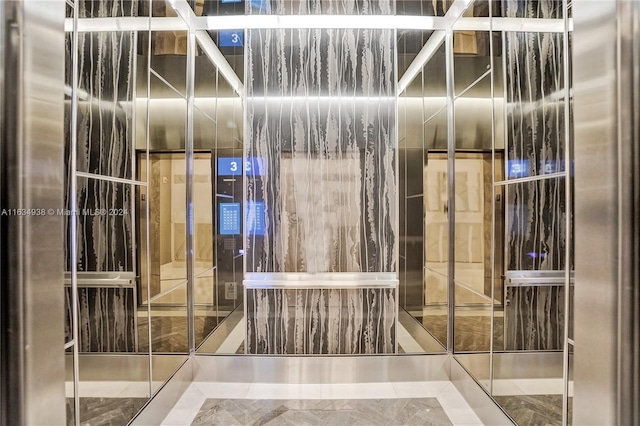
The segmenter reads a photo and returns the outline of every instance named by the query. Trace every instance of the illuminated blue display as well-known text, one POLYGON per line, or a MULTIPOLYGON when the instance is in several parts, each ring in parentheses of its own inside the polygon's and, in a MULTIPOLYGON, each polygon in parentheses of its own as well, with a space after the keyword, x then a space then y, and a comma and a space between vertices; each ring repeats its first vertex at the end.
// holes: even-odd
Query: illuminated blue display
POLYGON ((217 159, 218 175, 221 176, 235 176, 242 175, 242 158, 238 157, 222 157, 217 159))
POLYGON ((247 204, 247 221, 246 219, 247 233, 249 235, 254 235, 263 236, 265 233, 265 207, 264 202, 260 201, 249 201, 247 204))
POLYGON ((267 11, 270 10, 270 5, 269 0, 250 0, 251 7, 254 9, 258 9, 267 11))
POLYGON ((264 175, 265 171, 265 163, 264 158, 256 157, 248 157, 245 164, 246 176, 260 176, 264 175))
POLYGON ((241 231, 240 228, 240 219, 241 215, 240 210, 240 203, 220 203, 219 206, 220 215, 219 222, 219 235, 239 235, 241 231))
POLYGON ((238 3, 242 1, 243 0, 223 0, 220 2, 224 4, 227 3, 238 3))
MULTIPOLYGON (((217 159, 217 172, 218 176, 238 176, 242 175, 242 170, 240 166, 243 161, 241 157, 222 157, 217 159)), ((265 172, 265 163, 264 158, 254 157, 249 157, 245 163, 246 176, 262 176, 265 172)))
POLYGON ((243 42, 244 36, 243 30, 220 30, 219 35, 219 47, 239 47, 243 46, 243 42))
POLYGON ((518 178, 527 177, 529 174, 529 160, 507 160, 507 174, 508 178, 518 178))

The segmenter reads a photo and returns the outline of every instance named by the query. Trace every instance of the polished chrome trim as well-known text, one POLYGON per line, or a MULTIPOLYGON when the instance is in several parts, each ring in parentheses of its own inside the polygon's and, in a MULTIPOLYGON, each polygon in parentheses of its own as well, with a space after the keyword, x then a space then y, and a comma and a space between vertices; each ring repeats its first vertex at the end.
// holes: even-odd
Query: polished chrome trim
POLYGON ((422 123, 425 124, 436 117, 444 110, 446 110, 446 103, 445 106, 444 106, 439 109, 433 114, 422 123))
MULTIPOLYGON (((186 98, 185 94, 182 93, 162 76, 149 65, 149 69, 151 74, 152 74, 177 94, 181 99, 185 99, 186 98)), ((150 97, 150 92, 148 92, 146 96, 150 97)))
MULTIPOLYGON (((153 395, 153 350, 151 326, 152 321, 151 304, 151 284, 150 233, 150 207, 148 186, 146 191, 147 201, 145 204, 145 233, 146 247, 145 254, 147 287, 146 289, 147 293, 146 297, 147 303, 147 324, 148 358, 149 395, 153 395)), ((151 74, 152 40, 151 31, 148 29, 147 38, 147 51, 146 76, 147 84, 146 91, 147 97, 146 102, 145 149, 145 179, 148 184, 150 181, 150 128, 151 74)), ((152 9, 149 7, 149 14, 147 18, 148 28, 151 29, 152 13, 152 9)))
POLYGON ((91 173, 76 171, 76 177, 86 178, 112 182, 132 185, 139 186, 147 187, 147 182, 115 177, 102 175, 91 173))
MULTIPOLYGON (((495 140, 496 136, 495 91, 495 54, 493 33, 494 29, 493 2, 489 1, 489 7, 490 27, 489 31, 490 71, 490 89, 491 105, 492 109, 491 114, 491 169, 492 185, 491 192, 492 196, 491 207, 491 240, 490 249, 491 275, 490 273, 491 285, 491 296, 490 338, 488 391, 489 395, 493 395, 493 368, 495 345, 495 340, 494 336, 495 330, 495 304, 496 262, 495 257, 496 243, 495 239, 496 233, 496 188, 493 184, 495 181, 495 140)), ((504 47, 503 45, 501 51, 504 57, 504 47)))
POLYGON ((445 37, 445 31, 435 31, 429 38, 418 54, 409 66, 397 84, 397 93, 399 94, 404 92, 408 86, 423 69, 424 67, 437 51, 444 41, 445 37))
MULTIPOLYGON (((484 294, 462 282, 459 281, 454 278, 454 281, 455 285, 459 286, 479 297, 486 300, 490 302, 492 301, 491 297, 484 294)), ((476 303, 478 302, 473 302, 476 303)))
MULTIPOLYGON (((573 242, 572 227, 573 213, 571 208, 572 204, 572 178, 569 172, 571 166, 565 166, 565 230, 565 243, 564 288, 564 316, 563 377, 564 381, 562 403, 562 420, 564 426, 569 424, 569 360, 570 354, 569 339, 571 296, 572 298, 571 285, 573 281, 573 271, 571 271, 571 247, 573 242)), ((563 0, 563 7, 564 30, 563 39, 563 54, 564 92, 564 127, 565 149, 565 165, 572 165, 571 127, 570 114, 571 98, 569 56, 569 21, 567 0, 563 0)))
POLYGON ((303 384, 368 383, 430 381, 449 381, 449 355, 445 354, 399 356, 395 355, 354 356, 238 356, 218 355, 214 356, 197 354, 193 358, 194 362, 194 382, 275 383, 303 384))
MULTIPOLYGON (((200 46, 204 52, 227 82, 231 85, 237 94, 242 98, 244 93, 244 85, 224 56, 212 40, 209 34, 205 31, 196 31, 196 37, 200 46)), ((230 18, 227 15, 225 19, 230 18)))
POLYGON ((73 347, 75 343, 75 340, 70 340, 69 342, 65 343, 64 347, 65 351, 68 349, 73 347))
POLYGON ((189 29, 187 43, 187 80, 186 85, 187 105, 185 147, 186 201, 186 219, 185 223, 186 237, 185 235, 186 255, 187 289, 186 294, 187 299, 188 343, 188 353, 195 354, 195 318, 194 271, 195 267, 194 244, 195 239, 194 234, 193 180, 194 174, 194 108, 195 86, 195 69, 196 37, 194 29, 189 29))
MULTIPOLYGON (((185 11, 180 13, 181 17, 151 17, 150 31, 185 31, 191 28, 195 30, 218 30, 243 28, 250 29, 273 28, 326 28, 422 30, 427 29, 444 30, 451 27, 456 31, 488 31, 491 25, 489 18, 473 17, 461 17, 448 13, 445 17, 398 15, 248 15, 218 16, 196 16, 192 13, 186 16, 185 11)), ((139 31, 149 30, 149 20, 145 17, 111 17, 109 18, 84 18, 79 20, 78 28, 80 32, 139 31)), ((493 26, 495 31, 540 32, 564 32, 564 23, 562 19, 538 19, 493 17, 493 26)), ((66 18, 63 29, 67 32, 72 32, 72 19, 66 18)), ((450 12, 460 13, 459 9, 451 7, 450 12)), ((573 31, 573 20, 569 19, 570 31, 573 31)), ((466 9, 463 5, 462 12, 466 9)))
POLYGON ((162 292, 157 294, 149 299, 147 303, 150 305, 157 300, 162 297, 165 296, 170 293, 179 288, 188 284, 188 280, 185 278, 180 278, 181 281, 177 284, 166 290, 162 292))
POLYGON ((496 403, 487 393, 486 389, 476 381, 455 357, 452 356, 450 368, 450 379, 458 391, 465 399, 477 416, 481 419, 484 424, 493 425, 508 425, 510 426, 516 424, 510 418, 496 403))
POLYGON ((227 316, 202 342, 197 349, 197 355, 206 354, 213 354, 217 352, 229 335, 241 321, 245 314, 242 309, 235 309, 232 313, 227 316))
MULTIPOLYGON (((181 365, 160 388, 140 411, 129 424, 135 426, 139 426, 160 425, 182 396, 193 381, 193 369, 194 357, 187 357, 185 361, 181 365)), ((166 355, 161 356, 166 358, 166 355)))
POLYGON ((515 184, 543 180, 557 178, 566 178, 566 173, 565 171, 559 172, 544 174, 540 174, 526 177, 522 178, 518 178, 494 182, 494 186, 505 186, 511 184, 515 184))
POLYGON ((245 289, 266 289, 270 288, 289 289, 311 289, 366 288, 396 288, 399 284, 396 272, 390 273, 361 273, 357 272, 351 273, 346 272, 342 273, 319 273, 315 274, 309 273, 246 273, 243 282, 245 289))
POLYGON ((194 279, 200 278, 206 274, 213 271, 217 269, 217 268, 218 267, 214 266, 210 268, 209 268, 194 275, 194 279))
MULTIPOLYGON (((201 114, 208 120, 217 126, 217 123, 215 119, 211 117, 208 113, 205 112, 200 108, 196 105, 194 103, 194 111, 198 111, 201 114)), ((196 98, 196 100, 198 99, 202 99, 200 98, 196 98)), ((216 104, 217 102, 217 97, 216 99, 216 104)))
MULTIPOLYGON (((565 31, 565 21, 561 19, 527 18, 503 17, 492 17, 491 19, 487 17, 460 17, 452 27, 454 31, 484 31, 525 32, 536 33, 540 32, 549 33, 560 33, 565 31)), ((572 30, 573 24, 573 20, 569 18, 569 26, 572 30)))
MULTIPOLYGON (((397 284, 396 283, 394 298, 395 302, 394 311, 394 328, 395 338, 393 353, 398 354, 398 330, 400 302, 400 287, 399 283, 400 261, 399 257, 400 251, 400 176, 399 123, 398 90, 397 86, 398 82, 398 38, 397 29, 393 29, 393 58, 394 76, 393 80, 395 97, 394 102, 394 124, 395 146, 393 146, 395 166, 395 180, 394 184, 395 192, 395 205, 397 206, 394 227, 394 257, 393 261, 395 266, 394 270, 397 284)), ((393 3, 395 10, 395 1, 393 3)))
MULTIPOLYGON (((151 28, 151 31, 186 31, 190 27, 179 17, 150 17, 143 16, 139 17, 120 17, 98 18, 83 18, 78 20, 78 31, 82 33, 87 32, 136 31, 147 31, 151 28)), ((66 18, 64 25, 65 32, 71 32, 73 28, 73 22, 70 18, 66 18)))
POLYGON ((451 29, 447 29, 445 37, 446 61, 447 103, 447 130, 448 146, 447 150, 448 200, 448 220, 449 230, 448 241, 450 242, 448 249, 448 281, 447 290, 448 309, 447 332, 447 345, 449 353, 455 353, 455 280, 455 244, 451 243, 455 241, 455 147, 455 116, 454 99, 455 95, 454 90, 455 85, 454 66, 453 39, 453 33, 451 29))
MULTIPOLYGON (((461 98, 471 89, 483 79, 492 73, 492 69, 488 69, 465 89, 457 95, 455 95, 454 100, 461 98)), ((493 95, 491 99, 493 103, 493 95)))
MULTIPOLYGON (((79 82, 78 70, 79 64, 78 51, 79 47, 78 42, 79 28, 78 8, 76 7, 73 14, 72 39, 72 88, 71 121, 69 126, 70 132, 70 145, 69 152, 70 156, 69 179, 70 184, 69 191, 69 206, 73 214, 77 214, 77 138, 78 114, 78 96, 79 82)), ((73 371, 74 393, 74 426, 80 426, 79 376, 79 307, 77 265, 77 229, 78 225, 76 220, 71 220, 69 228, 69 245, 72 294, 72 316, 73 320, 72 329, 73 340, 75 343, 73 347, 73 371)))
POLYGON ((243 286, 247 289, 320 289, 324 290, 329 289, 359 289, 382 288, 396 288, 400 285, 398 280, 386 282, 378 281, 359 282, 343 281, 333 281, 326 283, 318 283, 306 281, 297 282, 285 281, 253 281, 244 279, 243 282, 243 286))

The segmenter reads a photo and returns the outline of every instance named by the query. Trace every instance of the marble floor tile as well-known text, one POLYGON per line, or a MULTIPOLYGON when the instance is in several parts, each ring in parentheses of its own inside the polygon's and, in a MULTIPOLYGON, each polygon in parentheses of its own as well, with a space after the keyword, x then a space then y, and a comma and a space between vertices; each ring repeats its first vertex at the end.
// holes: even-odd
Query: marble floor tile
POLYGON ((436 426, 452 424, 443 409, 435 398, 423 398, 421 399, 381 399, 339 400, 228 400, 210 399, 205 402, 197 416, 191 424, 195 426, 214 425, 267 425, 271 426, 282 425, 364 425, 368 426, 385 425, 429 425, 436 426))
MULTIPOLYGON (((137 413, 147 401, 149 398, 104 398, 80 397, 80 425, 85 426, 93 426, 97 425, 106 426, 119 426, 127 424, 137 413)), ((66 401, 67 417, 67 425, 74 425, 73 399, 68 397, 66 401)))
MULTIPOLYGON (((562 424, 562 395, 515 395, 513 396, 496 396, 495 399, 516 422, 521 426, 548 425, 554 426, 562 424)), ((571 408, 572 404, 570 402, 569 419, 572 415, 571 408)))

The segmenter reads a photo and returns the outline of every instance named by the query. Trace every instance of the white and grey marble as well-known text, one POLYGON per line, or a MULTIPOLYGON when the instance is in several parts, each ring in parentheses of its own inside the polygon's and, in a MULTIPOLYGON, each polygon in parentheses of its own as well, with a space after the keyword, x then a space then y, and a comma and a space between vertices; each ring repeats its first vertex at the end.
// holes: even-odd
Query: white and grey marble
POLYGON ((305 15, 393 15, 395 11, 395 6, 396 0, 276 0, 270 1, 258 0, 256 1, 247 1, 246 11, 250 14, 305 15))
MULTIPOLYGON (((568 142, 565 137, 565 86, 567 82, 563 71, 564 53, 562 33, 505 32, 507 136, 506 143, 506 178, 541 176, 542 180, 509 184, 506 189, 507 241, 506 270, 552 270, 561 271, 571 266, 566 258, 566 240, 570 230, 566 229, 567 202, 564 177, 543 178, 546 174, 563 172, 570 168, 564 161, 568 142)), ((510 305, 505 309, 505 348, 509 350, 557 350, 562 348, 563 322, 563 289, 555 287, 523 287, 509 289, 506 295, 510 305)), ((503 16, 512 17, 557 19, 562 18, 562 2, 552 0, 532 1, 509 1, 503 2, 503 16)))
POLYGON ((395 289, 247 289, 247 332, 246 351, 250 354, 358 354, 395 353, 396 331, 395 327, 396 307, 395 289))
POLYGON ((247 155, 264 159, 263 175, 247 180, 248 216, 251 221, 256 213, 252 201, 265 202, 265 235, 248 235, 247 270, 255 272, 391 272, 397 270, 395 249, 397 205, 396 163, 394 45, 393 32, 386 30, 349 30, 315 29, 270 30, 249 30, 246 109, 248 126, 247 155))
MULTIPOLYGON (((134 292, 132 288, 116 288, 85 287, 78 289, 78 329, 79 337, 78 348, 80 352, 137 352, 136 340, 135 307, 134 292)), ((71 303, 71 287, 65 287, 65 308, 66 312, 65 331, 65 341, 72 340, 71 322, 72 318, 71 303)))

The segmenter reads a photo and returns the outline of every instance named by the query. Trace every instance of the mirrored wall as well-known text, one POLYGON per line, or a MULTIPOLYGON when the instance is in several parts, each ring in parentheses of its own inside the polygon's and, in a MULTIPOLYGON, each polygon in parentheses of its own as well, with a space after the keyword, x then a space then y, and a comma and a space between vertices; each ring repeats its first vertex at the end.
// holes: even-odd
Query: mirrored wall
MULTIPOLYGON (((567 424, 570 414, 570 310, 572 295, 572 201, 569 33, 569 8, 563 1, 396 1, 376 2, 369 14, 438 17, 424 28, 370 29, 216 29, 206 16, 338 14, 328 1, 309 11, 294 1, 272 10, 269 2, 103 1, 68 1, 66 74, 67 212, 66 336, 68 424, 99 422, 112 415, 127 423, 189 356, 242 355, 253 351, 246 341, 249 313, 244 303, 246 272, 340 273, 390 273, 399 285, 389 310, 395 317, 385 353, 396 355, 450 353, 518 424, 567 424), (356 82, 343 88, 311 66, 312 52, 324 52, 356 82), (362 62, 357 51, 390 72, 382 80, 370 80, 375 99, 363 102, 362 62), (269 86, 271 77, 287 67, 294 71, 281 87, 269 86), (268 226, 283 230, 267 247, 268 226), (380 230, 365 226, 369 216, 379 216, 380 230), (384 199, 361 190, 387 188, 384 199), (262 122, 269 123, 275 133, 257 132, 262 122), (310 93, 293 76, 308 78, 310 93), (367 160, 377 163, 367 175, 367 160), (358 128, 365 115, 371 124, 358 128), (93 24, 92 18, 113 18, 93 24)), ((316 302, 334 308, 344 302, 329 297, 316 302)))
POLYGON ((66 142, 66 206, 67 226, 65 299, 66 305, 67 424, 127 424, 222 321, 242 305, 242 278, 241 238, 230 239, 220 228, 217 205, 240 200, 242 171, 242 106, 238 92, 213 63, 213 55, 226 56, 233 65, 241 64, 242 51, 217 49, 208 31, 194 36, 172 2, 104 1, 67 1, 66 98, 65 132, 66 142), (239 172, 220 178, 221 158, 237 160, 239 172), (121 18, 132 19, 131 30, 113 30, 121 18), (106 18, 107 26, 92 24, 94 18, 106 18), (162 19, 162 25, 150 27, 151 19, 162 19))

